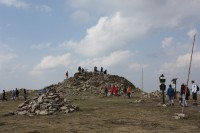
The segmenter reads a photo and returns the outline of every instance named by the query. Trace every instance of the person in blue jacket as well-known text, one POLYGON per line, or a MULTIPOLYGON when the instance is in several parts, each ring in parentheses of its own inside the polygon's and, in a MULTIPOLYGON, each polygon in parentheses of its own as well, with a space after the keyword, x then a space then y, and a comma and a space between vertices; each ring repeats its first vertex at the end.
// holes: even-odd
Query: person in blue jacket
POLYGON ((171 84, 170 83, 168 90, 167 89, 167 94, 169 99, 169 103, 170 105, 174 105, 173 101, 174 97, 174 89, 173 89, 171 84))

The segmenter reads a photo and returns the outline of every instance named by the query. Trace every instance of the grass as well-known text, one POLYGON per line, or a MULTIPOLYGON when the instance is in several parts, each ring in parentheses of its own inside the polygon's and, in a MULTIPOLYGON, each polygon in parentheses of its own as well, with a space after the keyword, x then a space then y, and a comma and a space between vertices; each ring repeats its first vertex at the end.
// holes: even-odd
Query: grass
POLYGON ((185 108, 185 113, 190 117, 187 119, 183 119, 175 120, 172 116, 176 113, 181 113, 181 108, 177 101, 175 101, 175 106, 169 107, 159 107, 155 106, 161 101, 161 99, 151 100, 153 99, 146 100, 141 103, 135 103, 134 101, 139 98, 133 98, 129 99, 125 97, 106 97, 100 96, 96 97, 92 97, 82 98, 74 100, 73 104, 80 107, 80 111, 72 113, 66 114, 61 114, 45 116, 32 116, 34 117, 16 115, 12 116, 5 116, 6 113, 11 110, 16 110, 18 105, 23 102, 22 100, 14 101, 10 101, 0 102, 0 133, 135 133, 133 132, 142 133, 172 133, 170 132, 179 133, 187 133, 189 132, 196 133, 200 131, 200 106, 192 106, 185 108))

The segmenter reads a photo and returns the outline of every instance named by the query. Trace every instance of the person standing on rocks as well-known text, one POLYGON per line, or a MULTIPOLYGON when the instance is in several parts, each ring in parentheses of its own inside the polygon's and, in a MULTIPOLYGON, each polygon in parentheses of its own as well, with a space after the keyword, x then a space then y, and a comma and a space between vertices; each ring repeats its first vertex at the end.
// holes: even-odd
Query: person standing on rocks
POLYGON ((68 79, 68 70, 66 73, 66 79, 68 79))
POLYGON ((103 73, 103 68, 102 66, 100 72, 103 73))
POLYGON ((194 101, 193 105, 197 105, 197 86, 194 81, 194 80, 191 81, 192 85, 192 91, 193 101, 194 101))
POLYGON ((169 99, 169 103, 170 105, 174 105, 173 101, 174 95, 174 89, 173 89, 171 84, 170 83, 168 90, 167 89, 167 94, 169 99))
POLYGON ((132 87, 128 86, 127 91, 128 98, 130 98, 131 92, 131 88, 132 87))
POLYGON ((78 71, 80 74, 81 70, 81 66, 78 67, 78 71))

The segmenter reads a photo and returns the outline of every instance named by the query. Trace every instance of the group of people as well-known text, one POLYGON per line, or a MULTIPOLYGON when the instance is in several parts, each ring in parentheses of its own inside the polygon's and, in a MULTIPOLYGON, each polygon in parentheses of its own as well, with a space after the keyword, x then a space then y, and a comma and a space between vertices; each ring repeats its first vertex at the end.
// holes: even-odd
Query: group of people
POLYGON ((99 72, 96 66, 94 66, 94 72, 98 72, 102 73, 107 74, 107 70, 104 70, 103 72, 103 68, 102 66, 99 72))
MULTIPOLYGON (((11 90, 10 92, 10 96, 12 100, 18 100, 19 99, 19 95, 20 93, 18 89, 16 88, 15 90, 11 90)), ((2 101, 6 101, 5 100, 7 101, 9 99, 7 99, 5 90, 3 90, 2 99, 2 101)), ((27 93, 26 89, 23 89, 24 96, 24 100, 27 100, 27 93)))
POLYGON ((112 97, 112 95, 119 96, 123 95, 124 93, 124 95, 127 94, 128 98, 130 98, 132 89, 131 90, 131 86, 129 86, 127 87, 122 84, 120 86, 112 84, 111 85, 108 81, 108 83, 105 83, 104 88, 104 92, 105 96, 111 95, 112 97))
MULTIPOLYGON (((187 86, 186 84, 182 84, 180 90, 180 99, 179 99, 181 106, 188 106, 187 100, 189 100, 190 94, 190 90, 187 86)), ((191 88, 192 94, 192 98, 194 103, 193 104, 193 105, 197 105, 197 96, 198 88, 197 90, 198 86, 195 84, 194 80, 191 81, 192 85, 192 90, 191 88)), ((176 95, 173 88, 172 89, 172 85, 170 83, 168 90, 167 88, 167 93, 169 101, 170 106, 171 105, 174 105, 174 101, 172 100, 174 100, 174 96, 176 95)))

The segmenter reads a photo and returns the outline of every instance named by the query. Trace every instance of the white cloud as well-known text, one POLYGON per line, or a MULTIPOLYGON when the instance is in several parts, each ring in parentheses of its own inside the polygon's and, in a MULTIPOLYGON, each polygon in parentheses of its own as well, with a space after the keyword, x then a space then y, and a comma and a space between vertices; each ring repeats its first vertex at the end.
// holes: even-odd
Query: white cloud
POLYGON ((190 30, 187 34, 189 38, 193 39, 195 37, 193 36, 197 34, 197 30, 195 29, 191 29, 193 30, 190 30))
POLYGON ((47 56, 43 58, 39 64, 34 67, 34 68, 30 73, 30 74, 35 75, 40 74, 46 70, 51 69, 58 68, 56 67, 63 66, 68 66, 70 64, 71 60, 71 54, 67 53, 67 54, 55 56, 47 56))
POLYGON ((32 49, 42 49, 49 48, 51 45, 51 43, 44 43, 40 44, 36 44, 31 46, 32 49))
POLYGON ((125 46, 127 45, 130 40, 135 39, 143 35, 147 32, 148 27, 138 20, 134 18, 131 18, 124 16, 119 12, 117 12, 114 16, 108 17, 101 17, 96 25, 88 29, 86 35, 83 39, 78 42, 73 41, 69 41, 67 44, 65 41, 65 46, 73 48, 76 52, 87 56, 94 56, 106 54, 116 50, 121 49, 125 46))
POLYGON ((164 40, 162 42, 161 48, 162 47, 163 48, 170 47, 172 45, 174 38, 172 37, 168 37, 164 38, 164 40))
MULTIPOLYGON (((190 59, 191 55, 189 52, 188 54, 182 55, 177 57, 177 59, 173 61, 164 63, 161 67, 161 69, 157 72, 159 73, 163 73, 163 72, 167 73, 168 72, 172 72, 177 71, 182 68, 186 68, 189 67, 190 59)), ((192 63, 192 67, 196 68, 200 67, 200 52, 195 52, 193 55, 192 63)))
POLYGON ((26 3, 22 0, 0 0, 0 4, 6 5, 6 6, 10 7, 14 6, 12 7, 21 8, 25 8, 29 6, 30 5, 26 3))
POLYGON ((125 62, 131 58, 129 57, 131 57, 135 54, 130 52, 130 51, 116 51, 112 53, 108 56, 101 57, 92 59, 85 60, 79 63, 79 66, 88 67, 86 68, 93 66, 91 67, 96 66, 102 66, 108 68, 106 67, 111 67, 111 66, 119 64, 123 64, 123 62, 125 62))
POLYGON ((47 5, 39 5, 35 6, 35 9, 38 11, 49 13, 53 11, 52 8, 47 5))
POLYGON ((106 0, 97 1, 85 0, 69 0, 68 2, 71 7, 73 7, 76 11, 76 9, 83 10, 87 12, 94 12, 97 14, 109 14, 117 12, 122 12, 128 16, 134 18, 138 19, 142 21, 147 24, 151 24, 155 28, 174 28, 178 27, 183 26, 183 24, 188 26, 194 24, 194 21, 198 21, 200 20, 199 15, 199 8, 200 4, 199 0, 194 0, 190 1, 186 0, 175 0, 177 1, 171 0, 164 1, 150 0, 152 1, 146 0, 131 0, 127 2, 126 2, 119 0, 115 0, 115 2, 114 3, 110 1, 106 0), (188 21, 188 19, 192 19, 193 21, 188 21), (99 5, 97 6, 94 5, 99 5), (191 18, 196 18, 194 19, 191 18))

